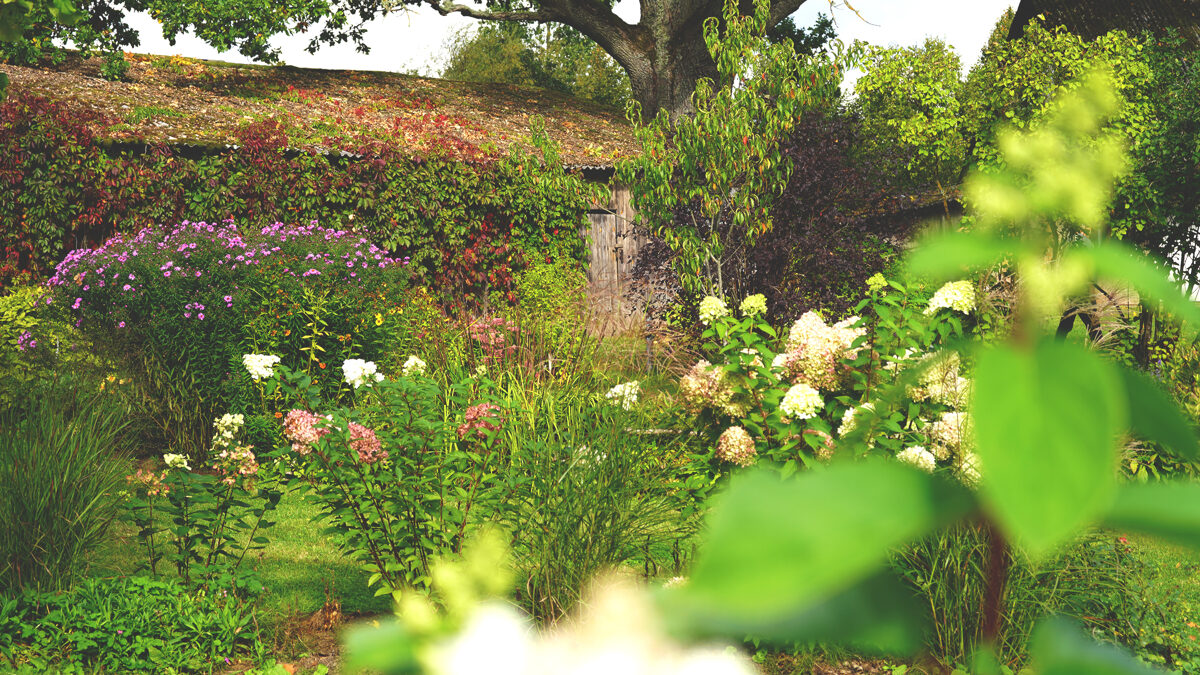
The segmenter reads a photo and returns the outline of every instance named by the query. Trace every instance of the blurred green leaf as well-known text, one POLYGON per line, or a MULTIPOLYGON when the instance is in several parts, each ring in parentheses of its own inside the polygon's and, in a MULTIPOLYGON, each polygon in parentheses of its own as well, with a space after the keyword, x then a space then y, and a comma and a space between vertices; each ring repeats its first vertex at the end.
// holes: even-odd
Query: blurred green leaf
MULTIPOLYGON (((877 461, 837 466, 784 481, 765 469, 737 477, 711 514, 709 540, 687 586, 680 593, 679 604, 698 616, 723 613, 731 625, 748 622, 760 627, 798 621, 804 612, 846 591, 884 565, 890 550, 970 511, 974 503, 967 490, 893 461, 877 461)), ((850 628, 855 611, 839 615, 850 628)), ((866 612, 864 605, 850 605, 866 612)), ((827 625, 812 618, 813 625, 827 625)))
POLYGON ((1174 481, 1150 483, 1129 483, 1122 486, 1111 509, 1106 517, 1105 525, 1122 531, 1136 531, 1158 536, 1189 547, 1200 548, 1200 484, 1174 481))
POLYGON ((1163 303, 1165 309, 1191 325, 1200 325, 1200 308, 1183 294, 1181 286, 1168 278, 1166 266, 1156 266, 1150 258, 1114 241, 1109 241, 1097 247, 1083 251, 1092 261, 1098 276, 1129 283, 1142 297, 1143 301, 1150 300, 1163 303))
POLYGON ((982 352, 978 358, 974 398, 975 426, 985 500, 1008 536, 1037 556, 1044 555, 1108 507, 1116 486, 1116 439, 1124 427, 1125 409, 1120 380, 1110 364, 1084 348, 1057 341, 1043 341, 1032 352, 1003 346, 982 352))
POLYGON ((1200 444, 1194 427, 1180 410, 1174 399, 1146 374, 1127 368, 1119 368, 1119 372, 1123 378, 1132 432, 1142 439, 1160 443, 1182 458, 1193 461, 1200 457, 1200 444))
POLYGON ((967 272, 996 264, 1015 251, 1015 241, 1007 241, 977 233, 951 233, 933 237, 921 243, 910 255, 908 262, 909 271, 916 276, 929 278, 939 281, 962 278, 967 272))
POLYGON ((1059 618, 1052 618, 1043 621, 1035 631, 1032 640, 1031 653, 1036 671, 1040 675, 1146 675, 1163 672, 1139 662, 1119 649, 1112 646, 1096 642, 1071 623, 1059 618))
POLYGON ((349 673, 356 673, 366 669, 386 675, 416 673, 420 671, 416 657, 414 640, 398 620, 389 619, 377 624, 364 624, 348 630, 344 639, 343 650, 345 657, 343 671, 349 673))

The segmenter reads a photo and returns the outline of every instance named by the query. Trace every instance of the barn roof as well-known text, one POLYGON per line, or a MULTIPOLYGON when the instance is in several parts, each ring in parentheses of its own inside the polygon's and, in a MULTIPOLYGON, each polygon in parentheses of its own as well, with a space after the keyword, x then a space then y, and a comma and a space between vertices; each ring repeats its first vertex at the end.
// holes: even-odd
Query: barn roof
POLYGON ((1009 34, 1010 40, 1022 36, 1024 28, 1035 16, 1044 15, 1047 25, 1062 25, 1069 31, 1087 39, 1094 39, 1112 30, 1121 29, 1133 35, 1147 31, 1162 35, 1170 28, 1174 28, 1195 46, 1200 46, 1200 0, 1021 0, 1009 34))
POLYGON ((630 127, 619 110, 533 87, 459 82, 372 71, 343 71, 243 65, 178 57, 126 54, 131 66, 126 81, 114 82, 100 78, 101 58, 83 59, 71 53, 63 64, 29 67, 0 64, 0 70, 10 77, 10 89, 62 100, 102 113, 108 121, 97 122, 93 130, 102 141, 117 143, 162 143, 194 148, 216 148, 238 144, 237 130, 261 120, 277 120, 286 131, 290 148, 338 152, 354 145, 351 139, 364 138, 397 146, 415 157, 436 153, 469 160, 507 152, 514 144, 527 148, 531 122, 535 115, 544 119, 547 133, 558 143, 564 164, 582 168, 609 168, 617 158, 637 153, 630 127))

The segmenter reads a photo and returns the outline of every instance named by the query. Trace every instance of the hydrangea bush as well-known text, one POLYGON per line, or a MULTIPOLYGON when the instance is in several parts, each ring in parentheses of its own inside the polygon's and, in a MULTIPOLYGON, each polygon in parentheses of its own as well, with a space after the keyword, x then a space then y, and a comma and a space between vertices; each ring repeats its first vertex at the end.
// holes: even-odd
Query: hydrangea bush
POLYGON ((971 425, 966 410, 972 388, 957 353, 939 353, 939 349, 975 330, 975 287, 971 280, 954 281, 929 294, 877 275, 867 284, 866 297, 856 308, 861 313, 831 324, 810 310, 779 333, 765 321, 767 309, 761 295, 748 297, 739 305, 740 318, 732 315, 723 299, 705 298, 699 314, 711 323, 704 335, 707 355, 682 376, 679 385, 682 407, 697 420, 708 436, 713 470, 720 474, 764 460, 778 464, 787 474, 832 458, 846 439, 863 439, 872 452, 887 454, 931 472, 942 467, 971 482, 975 464, 971 450, 971 425))

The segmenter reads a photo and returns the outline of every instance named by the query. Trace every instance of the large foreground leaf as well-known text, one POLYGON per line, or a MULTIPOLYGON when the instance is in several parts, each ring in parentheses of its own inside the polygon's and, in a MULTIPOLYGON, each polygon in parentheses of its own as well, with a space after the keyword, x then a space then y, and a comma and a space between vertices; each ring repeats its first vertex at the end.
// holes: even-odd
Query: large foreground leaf
POLYGON ((1151 675, 1163 672, 1139 662, 1130 655, 1111 645, 1098 643, 1064 619, 1052 618, 1043 621, 1037 628, 1033 637, 1031 652, 1038 675, 1151 675))
POLYGON ((1121 383, 1112 366, 1087 350, 1064 342, 1044 341, 1031 350, 999 347, 982 352, 978 358, 973 408, 984 499, 1007 535, 1036 556, 1043 556, 1109 507, 1116 484, 1116 439, 1125 426, 1125 405, 1121 383))
POLYGON ((1125 390, 1130 419, 1131 430, 1140 438, 1160 443, 1182 459, 1195 461, 1200 450, 1195 430, 1190 421, 1183 415, 1174 399, 1146 374, 1127 368, 1120 368, 1125 390))
POLYGON ((1158 536, 1189 547, 1200 548, 1200 484, 1189 482, 1173 481, 1169 482, 1143 484, 1131 483, 1122 486, 1105 522, 1107 526, 1124 531, 1137 531, 1158 536))
POLYGON ((895 606, 893 595, 854 592, 854 587, 882 568, 889 551, 971 511, 973 500, 965 490, 893 461, 879 461, 843 465, 785 480, 763 470, 739 477, 718 503, 710 519, 710 537, 697 562, 689 583, 677 596, 675 608, 710 626, 755 630, 782 639, 790 626, 796 637, 818 634, 836 635, 850 642, 870 643, 879 648, 895 648, 913 635, 913 627, 896 624, 911 620, 911 614, 895 606), (892 624, 890 628, 868 617, 881 610, 892 624))

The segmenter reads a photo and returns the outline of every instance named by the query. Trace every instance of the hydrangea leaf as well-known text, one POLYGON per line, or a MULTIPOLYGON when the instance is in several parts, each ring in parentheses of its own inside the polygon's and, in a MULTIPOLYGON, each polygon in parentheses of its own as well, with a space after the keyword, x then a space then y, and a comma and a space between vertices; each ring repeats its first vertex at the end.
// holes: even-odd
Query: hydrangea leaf
MULTIPOLYGON (((845 592, 883 567, 890 550, 966 514, 974 504, 969 492, 955 484, 951 484, 894 461, 874 461, 836 466, 785 480, 764 470, 739 476, 717 503, 709 522, 709 540, 688 584, 678 597, 678 608, 695 617, 723 615, 727 625, 784 626, 802 613, 845 592)), ((842 617, 868 614, 881 609, 864 600, 842 617)))
POLYGON ((1043 620, 1035 631, 1032 641, 1031 653, 1038 675, 1149 675, 1163 672, 1138 661, 1133 657, 1110 645, 1098 643, 1067 621, 1059 618, 1043 620))
POLYGON ((1125 429, 1125 404, 1120 379, 1111 365, 1084 348, 1058 341, 1043 341, 1032 350, 999 347, 982 352, 978 358, 973 406, 977 447, 982 472, 981 489, 985 504, 997 519, 1008 537, 1038 556, 1046 554, 1108 508, 1116 487, 1117 435, 1125 429))
POLYGON ((1169 278, 1166 273, 1167 268, 1154 266, 1152 259, 1116 242, 1109 241, 1095 248, 1081 250, 1081 254, 1089 257, 1098 276, 1122 281, 1129 284, 1144 298, 1163 303, 1166 310, 1194 326, 1200 326, 1200 308, 1183 294, 1181 286, 1169 278))
POLYGON ((1200 549, 1200 484, 1174 481, 1142 484, 1132 483, 1122 486, 1105 521, 1106 526, 1123 531, 1137 531, 1158 536, 1189 547, 1200 549))
POLYGON ((1182 414, 1173 398, 1146 374, 1127 368, 1120 368, 1120 372, 1123 378, 1130 418, 1131 429, 1139 438, 1160 443, 1183 459, 1194 461, 1200 458, 1200 446, 1195 429, 1189 420, 1182 414))
POLYGON ((962 278, 968 271, 988 267, 999 262, 1012 254, 1019 242, 1007 241, 977 233, 950 233, 936 236, 924 241, 910 253, 908 268, 913 275, 938 281, 962 278))

